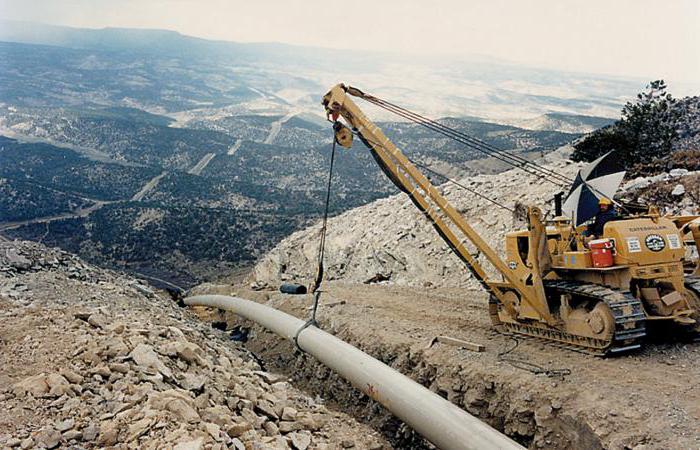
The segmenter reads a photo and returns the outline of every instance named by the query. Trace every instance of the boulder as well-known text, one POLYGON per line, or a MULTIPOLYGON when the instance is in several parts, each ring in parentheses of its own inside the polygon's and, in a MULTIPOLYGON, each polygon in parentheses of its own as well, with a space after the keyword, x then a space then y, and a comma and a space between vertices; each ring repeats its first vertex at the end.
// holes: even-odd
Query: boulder
POLYGON ((119 427, 117 423, 109 421, 101 423, 99 431, 99 436, 97 440, 97 443, 102 446, 113 446, 119 442, 119 427))
POLYGON ((685 194, 686 190, 683 184, 677 184, 673 189, 671 193, 672 196, 681 196, 685 194))
POLYGON ((71 389, 71 385, 66 378, 61 375, 57 373, 53 373, 48 375, 46 381, 49 387, 49 396, 55 397, 59 397, 66 394, 73 395, 73 390, 71 389))
POLYGON ((278 420, 279 418, 273 407, 271 403, 265 400, 257 401, 256 409, 264 414, 270 418, 274 420, 278 420))
POLYGON ((311 433, 307 431, 300 431, 298 432, 290 433, 288 436, 291 444, 294 449, 299 450, 306 450, 310 446, 311 442, 311 433))
POLYGON ((39 432, 36 436, 36 442, 41 446, 47 449, 52 449, 58 447, 61 443, 63 437, 60 432, 53 429, 46 429, 39 432))
POLYGON ((674 168, 676 169, 672 169, 669 171, 669 175, 673 177, 679 177, 687 175, 690 172, 686 169, 682 168, 674 168))
POLYGON ((65 419, 67 420, 60 421, 55 424, 55 428, 62 433, 71 430, 75 425, 75 421, 72 419, 65 419))
POLYGON ((199 438, 182 442, 175 445, 174 450, 202 450, 204 447, 204 438, 199 438))
POLYGON ((212 423, 206 423, 205 422, 204 427, 208 434, 216 441, 220 441, 221 439, 221 428, 219 425, 212 423))
POLYGON ((189 363, 195 363, 201 365, 205 365, 204 358, 204 352, 198 345, 185 340, 181 340, 179 341, 171 342, 165 345, 160 349, 162 354, 173 357, 177 357, 189 363))
POLYGON ((297 410, 291 407, 285 407, 282 412, 281 420, 285 421, 295 421, 297 417, 297 410))
POLYGON ((246 432, 253 429, 253 425, 248 422, 237 422, 230 426, 226 430, 230 437, 234 438, 238 437, 242 435, 246 432))
POLYGON ((7 248, 5 254, 5 259, 7 264, 11 267, 19 271, 24 271, 30 269, 32 265, 32 261, 24 256, 20 254, 16 248, 7 248))
POLYGON ((60 369, 59 374, 61 375, 71 383, 74 384, 80 384, 82 383, 84 378, 80 375, 73 371, 65 368, 61 368, 63 369, 60 369))
POLYGON ((47 382, 47 377, 44 373, 29 377, 13 385, 13 393, 18 396, 21 396, 29 393, 37 397, 48 394, 50 388, 47 382))
POLYGON ((197 392, 202 390, 204 386, 206 379, 203 375, 197 375, 189 373, 184 373, 179 383, 181 387, 187 390, 197 392))
POLYGON ((148 432, 155 423, 156 419, 153 417, 146 417, 131 424, 128 429, 126 442, 130 442, 136 440, 141 436, 148 432))
POLYGON ((100 314, 93 314, 88 317, 87 322, 92 326, 95 328, 101 329, 106 327, 108 322, 104 315, 100 314))
POLYGON ((134 348, 128 356, 142 369, 152 369, 157 371, 167 378, 172 379, 173 377, 172 371, 163 363, 150 345, 141 343, 134 348))
POLYGON ((177 389, 166 390, 168 391, 150 393, 147 405, 153 409, 169 411, 181 420, 188 423, 193 423, 200 420, 200 416, 194 408, 194 400, 184 391, 177 389))

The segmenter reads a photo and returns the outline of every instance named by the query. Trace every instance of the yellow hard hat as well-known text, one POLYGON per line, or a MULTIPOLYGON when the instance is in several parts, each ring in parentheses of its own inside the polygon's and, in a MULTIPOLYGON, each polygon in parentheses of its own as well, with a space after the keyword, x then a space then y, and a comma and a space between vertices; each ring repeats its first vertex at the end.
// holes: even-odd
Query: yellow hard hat
POLYGON ((606 197, 601 197, 599 200, 599 205, 612 205, 612 201, 606 197))

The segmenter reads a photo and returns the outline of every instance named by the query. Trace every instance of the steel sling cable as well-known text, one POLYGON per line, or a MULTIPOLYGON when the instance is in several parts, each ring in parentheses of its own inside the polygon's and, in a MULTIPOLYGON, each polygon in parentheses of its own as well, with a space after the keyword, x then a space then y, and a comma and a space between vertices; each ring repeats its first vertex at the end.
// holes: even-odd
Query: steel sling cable
POLYGON ((323 264, 325 252, 325 247, 330 200, 334 162, 336 150, 336 141, 334 136, 332 148, 326 194, 323 219, 320 234, 320 242, 318 254, 318 271, 317 276, 311 291, 316 293, 322 281, 324 268, 323 264))
POLYGON ((557 186, 562 186, 566 182, 552 179, 549 174, 542 173, 539 169, 519 161, 513 161, 509 156, 505 156, 502 154, 498 154, 466 141, 461 137, 452 135, 450 131, 436 127, 428 123, 418 122, 399 113, 396 113, 425 127, 467 146, 488 156, 503 162, 521 170, 527 173, 544 179, 544 180, 557 186))
POLYGON ((407 158, 410 162, 416 166, 421 168, 428 172, 445 179, 449 182, 490 202, 497 206, 510 212, 515 214, 515 210, 511 208, 506 206, 499 202, 475 190, 464 185, 448 176, 434 170, 425 165, 422 164, 408 158, 407 158))
MULTIPOLYGON (((445 179, 449 182, 491 203, 512 213, 515 213, 514 209, 508 207, 472 188, 470 188, 446 175, 432 169, 427 166, 416 161, 406 156, 407 160, 414 165, 423 169, 428 172, 445 179)), ((373 144, 386 150, 389 150, 383 145, 373 140, 363 136, 364 139, 373 144)), ((353 131, 355 135, 360 133, 353 131)))
POLYGON ((334 136, 332 147, 329 172, 326 193, 324 212, 320 234, 320 238, 318 256, 318 263, 317 274, 313 284, 310 290, 313 295, 313 301, 311 317, 304 325, 297 330, 293 339, 296 347, 303 352, 298 343, 298 336, 303 330, 312 325, 317 326, 316 316, 321 292, 320 287, 324 273, 324 267, 323 262, 324 260, 328 218, 329 210, 331 189, 335 155, 336 151, 336 140, 334 136))
POLYGON ((473 149, 533 175, 540 177, 553 184, 559 186, 571 184, 571 179, 554 171, 531 162, 526 159, 521 157, 496 148, 491 145, 456 130, 445 125, 404 109, 387 103, 370 96, 368 97, 360 97, 373 104, 395 114, 465 145, 473 149))
POLYGON ((452 132, 460 136, 476 145, 482 146, 487 151, 498 153, 526 165, 531 165, 535 169, 539 170, 563 181, 571 182, 572 180, 564 175, 536 164, 526 159, 502 149, 497 148, 493 145, 443 124, 435 120, 426 117, 390 102, 383 100, 373 96, 369 96, 372 100, 368 100, 382 107, 390 107, 407 115, 411 116, 417 121, 425 122, 452 132))
POLYGON ((493 158, 520 169, 528 173, 542 178, 546 181, 558 186, 569 184, 570 180, 565 180, 558 176, 554 176, 545 169, 524 159, 503 151, 497 151, 485 148, 483 145, 474 143, 471 139, 466 138, 463 134, 438 122, 426 122, 421 120, 383 106, 377 105, 387 110, 438 133, 463 144, 473 149, 493 158))
POLYGON ((526 159, 503 150, 472 136, 449 127, 441 123, 399 106, 392 103, 367 94, 363 94, 362 98, 376 105, 417 123, 427 127, 430 125, 437 128, 460 137, 467 141, 471 144, 482 147, 482 151, 497 153, 502 155, 506 158, 518 163, 531 166, 535 170, 556 178, 564 182, 570 183, 572 180, 566 176, 531 162, 526 159))

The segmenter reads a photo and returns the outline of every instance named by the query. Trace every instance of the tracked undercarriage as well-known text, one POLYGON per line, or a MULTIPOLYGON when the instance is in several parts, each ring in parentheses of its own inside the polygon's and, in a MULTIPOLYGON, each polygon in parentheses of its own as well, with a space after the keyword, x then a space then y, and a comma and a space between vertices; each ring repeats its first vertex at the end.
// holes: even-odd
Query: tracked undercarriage
POLYGON ((700 341, 700 277, 696 276, 690 276, 685 278, 685 286, 689 305, 693 308, 694 312, 691 317, 696 321, 695 326, 688 330, 688 337, 695 341, 700 341))
POLYGON ((489 312, 493 325, 500 331, 548 341, 557 346, 601 356, 621 353, 639 349, 646 334, 645 316, 642 303, 628 292, 624 292, 593 284, 560 280, 544 282, 547 298, 551 303, 558 306, 560 320, 557 328, 536 322, 524 323, 510 316, 508 311, 492 295, 489 302, 489 312), (577 307, 570 307, 573 301, 577 307))

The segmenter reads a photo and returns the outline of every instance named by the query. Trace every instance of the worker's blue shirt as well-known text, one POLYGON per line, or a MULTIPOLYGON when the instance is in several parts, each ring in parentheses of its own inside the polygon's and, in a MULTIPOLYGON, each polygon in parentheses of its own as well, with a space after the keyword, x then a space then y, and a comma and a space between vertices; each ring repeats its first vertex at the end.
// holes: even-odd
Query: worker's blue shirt
POLYGON ((618 214, 614 207, 611 206, 608 210, 603 212, 599 212, 596 216, 593 224, 589 225, 585 233, 586 236, 602 236, 605 224, 610 221, 615 220, 619 218, 618 214))

